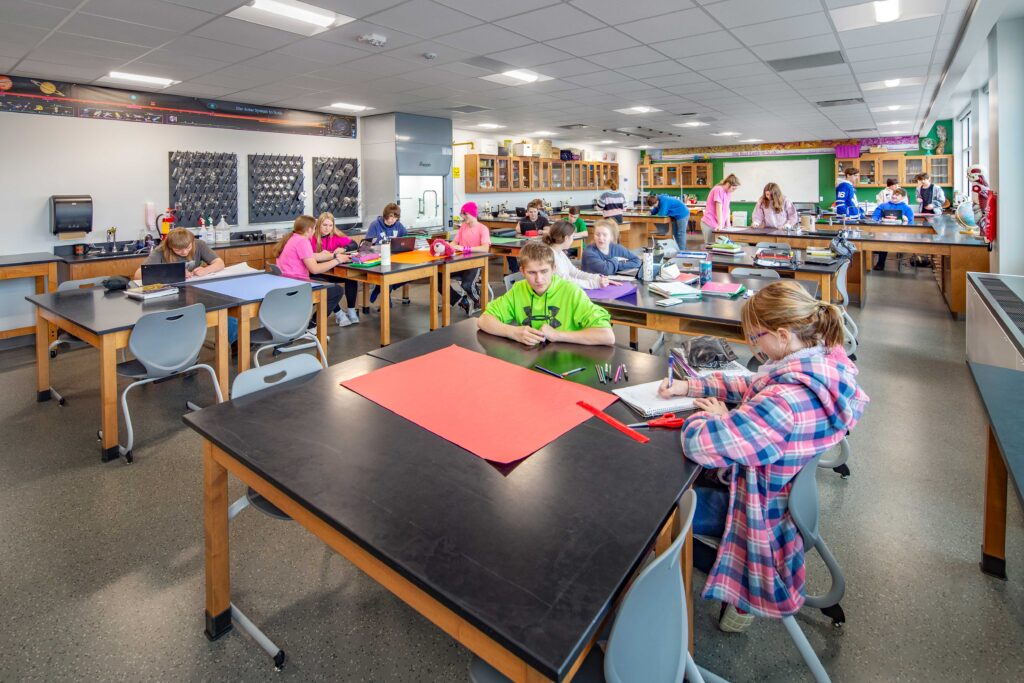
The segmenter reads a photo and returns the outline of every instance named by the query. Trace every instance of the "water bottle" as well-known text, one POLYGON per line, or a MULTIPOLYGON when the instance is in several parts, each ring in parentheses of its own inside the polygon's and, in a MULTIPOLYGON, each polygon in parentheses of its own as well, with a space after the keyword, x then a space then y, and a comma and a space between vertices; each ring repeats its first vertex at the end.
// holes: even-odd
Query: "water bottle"
POLYGON ((653 267, 654 257, 653 250, 649 247, 644 247, 642 255, 641 278, 644 281, 649 282, 653 280, 653 267))
POLYGON ((391 261, 390 240, 386 239, 380 243, 380 247, 381 267, 388 267, 391 265, 391 261))

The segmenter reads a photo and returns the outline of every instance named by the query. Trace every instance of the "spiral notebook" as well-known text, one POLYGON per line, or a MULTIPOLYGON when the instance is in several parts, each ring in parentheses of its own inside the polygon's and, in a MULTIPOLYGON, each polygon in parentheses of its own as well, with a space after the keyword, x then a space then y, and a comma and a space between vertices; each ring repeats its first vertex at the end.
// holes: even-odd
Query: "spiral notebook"
POLYGON ((659 398, 657 392, 662 380, 655 381, 613 390, 616 395, 627 405, 643 417, 647 418, 659 416, 671 412, 686 412, 695 410, 694 397, 679 396, 668 399, 659 398))

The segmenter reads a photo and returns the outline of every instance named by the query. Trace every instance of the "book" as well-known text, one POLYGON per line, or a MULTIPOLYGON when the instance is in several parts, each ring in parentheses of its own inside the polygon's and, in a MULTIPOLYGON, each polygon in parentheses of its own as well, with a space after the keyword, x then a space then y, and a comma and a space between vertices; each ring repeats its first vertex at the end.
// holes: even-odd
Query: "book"
POLYGON ((742 284, 738 283, 709 281, 701 287, 701 292, 710 296, 730 297, 735 297, 742 293, 747 288, 742 284))
POLYGON ((657 392, 662 380, 655 381, 612 390, 616 395, 627 405, 643 417, 648 418, 660 416, 666 413, 691 411, 695 410, 694 397, 678 396, 667 399, 660 398, 657 392))
POLYGON ((174 295, 178 293, 178 288, 170 285, 162 284, 151 284, 142 286, 129 288, 124 291, 128 297, 143 300, 147 300, 160 297, 174 295))
POLYGON ((698 259, 703 260, 709 258, 709 254, 705 251, 692 251, 684 250, 677 252, 676 259, 698 259))
POLYGON ((681 282, 673 281, 671 282, 657 282, 651 283, 648 287, 649 291, 667 297, 695 298, 699 299, 701 295, 701 290, 681 282))

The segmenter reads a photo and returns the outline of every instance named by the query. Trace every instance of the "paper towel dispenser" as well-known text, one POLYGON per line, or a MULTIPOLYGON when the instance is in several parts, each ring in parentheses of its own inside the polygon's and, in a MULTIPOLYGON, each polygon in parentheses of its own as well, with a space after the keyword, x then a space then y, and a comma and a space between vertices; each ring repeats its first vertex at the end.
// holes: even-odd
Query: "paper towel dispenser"
POLYGON ((50 197, 50 218, 51 232, 56 235, 63 233, 76 232, 92 232, 93 210, 91 195, 55 195, 50 197))

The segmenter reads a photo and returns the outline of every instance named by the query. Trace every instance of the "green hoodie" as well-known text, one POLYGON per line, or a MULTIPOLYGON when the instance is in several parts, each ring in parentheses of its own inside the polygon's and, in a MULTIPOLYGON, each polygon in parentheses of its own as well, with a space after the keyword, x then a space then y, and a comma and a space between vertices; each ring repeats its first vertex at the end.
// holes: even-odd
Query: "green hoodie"
POLYGON ((495 316, 502 323, 513 325, 529 324, 537 330, 546 322, 559 331, 578 331, 593 328, 610 328, 610 313, 591 301, 581 288, 552 274, 551 284, 544 294, 537 295, 526 280, 517 281, 509 291, 489 304, 484 314, 495 316))

